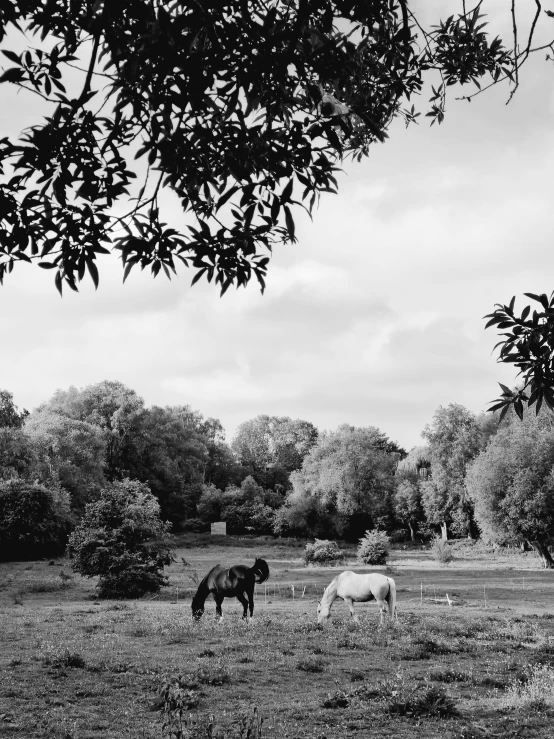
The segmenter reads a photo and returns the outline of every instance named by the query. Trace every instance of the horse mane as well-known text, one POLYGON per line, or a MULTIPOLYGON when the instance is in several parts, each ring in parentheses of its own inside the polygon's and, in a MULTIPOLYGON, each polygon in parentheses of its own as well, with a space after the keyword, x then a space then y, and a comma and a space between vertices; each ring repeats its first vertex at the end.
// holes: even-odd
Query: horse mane
POLYGON ((337 582, 339 576, 337 574, 332 580, 329 584, 324 590, 320 603, 323 605, 327 605, 327 601, 329 601, 329 606, 332 604, 336 597, 337 589, 337 582), (325 603, 323 602, 325 598, 325 603))
POLYGON ((256 558, 253 568, 250 568, 253 573, 258 573, 260 576, 259 583, 263 583, 269 578, 270 572, 268 564, 265 560, 260 558, 256 558))

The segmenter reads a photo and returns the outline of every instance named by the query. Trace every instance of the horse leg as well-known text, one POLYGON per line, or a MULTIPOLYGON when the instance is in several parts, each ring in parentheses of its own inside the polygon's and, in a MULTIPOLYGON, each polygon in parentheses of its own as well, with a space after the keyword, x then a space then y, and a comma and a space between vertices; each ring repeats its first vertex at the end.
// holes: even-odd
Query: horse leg
POLYGON ((380 625, 383 625, 384 621, 384 617, 385 615, 388 611, 388 605, 386 601, 382 599, 376 599, 377 604, 380 610, 380 625))
POLYGON ((344 598, 344 600, 348 606, 351 615, 355 623, 359 623, 359 620, 354 611, 353 604, 353 602, 351 598, 344 598))
POLYGON ((223 618, 222 609, 222 603, 224 599, 224 597, 220 595, 214 593, 214 597, 216 605, 216 616, 220 618, 221 619, 223 618))
POLYGON ((248 607, 249 603, 244 593, 240 593, 236 595, 236 596, 239 601, 242 605, 244 610, 243 611, 243 619, 247 618, 248 607))

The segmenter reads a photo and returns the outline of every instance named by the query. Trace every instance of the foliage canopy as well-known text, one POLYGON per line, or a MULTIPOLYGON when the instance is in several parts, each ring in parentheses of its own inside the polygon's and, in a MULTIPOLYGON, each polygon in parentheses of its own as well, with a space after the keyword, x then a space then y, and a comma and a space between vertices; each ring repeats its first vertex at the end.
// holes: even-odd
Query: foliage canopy
POLYGON ((363 158, 373 143, 385 141, 390 123, 398 117, 411 124, 419 114, 409 100, 421 90, 425 74, 436 80, 427 114, 434 123, 443 121, 447 90, 453 85, 517 78, 518 66, 529 56, 537 14, 526 47, 514 52, 487 34, 479 6, 459 13, 425 30, 413 13, 410 0, 233 0, 194 2, 175 0, 56 0, 4 2, 0 19, 0 39, 6 64, 0 80, 38 96, 46 117, 14 137, 6 136, 0 142, 0 282, 18 261, 32 262, 53 271, 57 288, 76 288, 87 272, 98 285, 97 257, 114 249, 121 255, 125 279, 135 265, 170 276, 179 261, 195 270, 193 283, 204 276, 225 291, 231 285, 244 286, 255 276, 263 290, 270 253, 276 244, 296 241, 293 210, 303 207, 311 214, 322 192, 337 192, 336 169, 345 157, 363 158), (160 193, 168 190, 184 214, 179 230, 167 224, 160 193))

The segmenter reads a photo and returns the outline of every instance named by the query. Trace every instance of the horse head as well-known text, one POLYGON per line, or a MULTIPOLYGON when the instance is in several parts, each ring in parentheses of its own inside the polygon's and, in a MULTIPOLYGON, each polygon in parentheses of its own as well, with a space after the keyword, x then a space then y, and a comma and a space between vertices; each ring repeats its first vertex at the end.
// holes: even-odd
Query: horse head
POLYGON ((260 558, 256 558, 252 571, 254 572, 255 577, 255 581, 259 584, 265 582, 269 577, 270 572, 269 567, 266 561, 260 558))
POLYGON ((193 619, 197 621, 201 618, 204 612, 204 608, 203 603, 198 602, 197 598, 193 598, 191 605, 192 615, 193 619))
POLYGON ((317 608, 317 617, 318 623, 322 623, 323 620, 327 620, 330 615, 330 607, 327 605, 322 605, 321 600, 319 600, 317 608))

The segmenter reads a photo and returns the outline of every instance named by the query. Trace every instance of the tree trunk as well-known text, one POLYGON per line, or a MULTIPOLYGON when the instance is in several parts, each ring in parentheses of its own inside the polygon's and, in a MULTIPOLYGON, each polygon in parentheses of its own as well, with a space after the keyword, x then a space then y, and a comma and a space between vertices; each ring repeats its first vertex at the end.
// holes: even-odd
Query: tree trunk
POLYGON ((415 532, 412 524, 410 523, 408 523, 408 524, 410 531, 411 537, 411 541, 414 542, 415 540, 415 532))
POLYGON ((448 541, 448 535, 446 522, 442 521, 440 525, 441 527, 441 536, 444 541, 448 541))
POLYGON ((534 540, 529 542, 543 560, 543 565, 545 569, 554 569, 554 560, 547 546, 543 540, 534 540))

